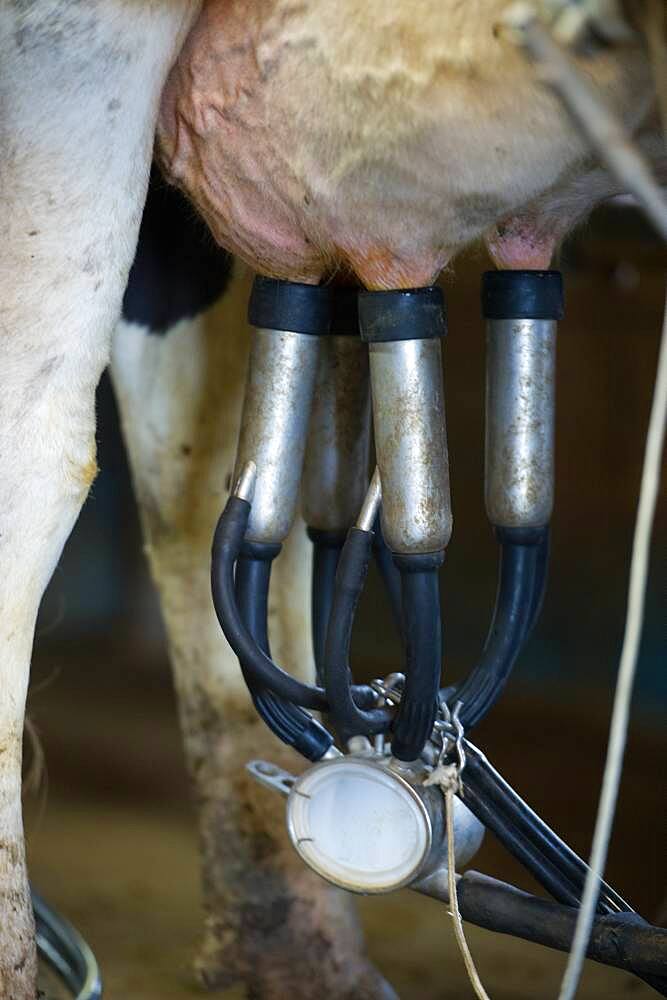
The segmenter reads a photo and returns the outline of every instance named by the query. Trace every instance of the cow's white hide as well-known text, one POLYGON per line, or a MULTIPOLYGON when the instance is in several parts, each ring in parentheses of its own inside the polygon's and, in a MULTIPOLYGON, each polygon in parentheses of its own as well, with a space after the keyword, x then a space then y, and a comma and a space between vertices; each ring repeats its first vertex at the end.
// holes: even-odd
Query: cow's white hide
POLYGON ((32 918, 25 865, 20 796, 23 719, 34 624, 41 596, 96 472, 94 391, 109 354, 109 344, 134 250, 146 187, 158 101, 164 80, 198 5, 187 0, 66 2, 37 0, 0 5, 0 999, 35 1000, 35 955, 32 918))

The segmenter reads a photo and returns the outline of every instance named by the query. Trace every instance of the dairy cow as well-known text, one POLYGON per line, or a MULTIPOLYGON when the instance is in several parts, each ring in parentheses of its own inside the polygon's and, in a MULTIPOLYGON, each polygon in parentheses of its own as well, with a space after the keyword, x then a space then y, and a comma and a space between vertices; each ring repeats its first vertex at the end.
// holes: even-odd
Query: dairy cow
MULTIPOLYGON (((231 474, 245 359, 244 310, 250 273, 191 231, 194 215, 159 184, 147 208, 140 251, 119 319, 143 210, 156 133, 158 162, 168 179, 184 191, 221 245, 264 274, 315 282, 343 269, 371 289, 430 283, 463 246, 482 235, 500 267, 546 267, 562 235, 599 200, 617 191, 551 96, 497 27, 506 0, 416 0, 388 5, 375 0, 254 0, 58 0, 3 0, 0 4, 0 903, 0 1000, 34 1000, 36 962, 21 820, 21 741, 35 617, 43 591, 96 473, 94 393, 101 371, 111 361, 148 549, 167 624, 187 757, 199 805, 207 928, 199 962, 200 976, 213 988, 242 980, 251 997, 391 997, 392 992, 366 960, 351 904, 300 867, 279 835, 279 821, 266 797, 249 786, 241 765, 249 756, 285 757, 254 717, 236 666, 213 619, 208 592, 208 544, 231 474)), ((587 70, 649 153, 660 156, 649 62, 640 39, 585 61, 587 70)), ((271 611, 274 649, 280 662, 308 665, 308 556, 303 531, 296 530, 277 568, 271 611)))

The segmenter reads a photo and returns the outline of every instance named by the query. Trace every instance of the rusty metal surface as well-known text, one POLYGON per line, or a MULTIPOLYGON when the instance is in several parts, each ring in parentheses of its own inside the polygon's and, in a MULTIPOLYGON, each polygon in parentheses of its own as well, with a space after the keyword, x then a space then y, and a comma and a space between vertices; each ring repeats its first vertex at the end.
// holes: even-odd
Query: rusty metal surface
POLYGON ((452 524, 440 339, 371 344, 369 348, 376 454, 382 485, 382 527, 387 544, 393 552, 403 554, 437 552, 445 548, 451 536, 452 524))
POLYGON ((302 508, 305 521, 309 526, 324 531, 345 532, 357 518, 368 484, 370 425, 370 392, 367 349, 357 336, 332 336, 321 339, 319 367, 302 479, 302 508))
POLYGON ((487 513, 492 524, 504 527, 535 527, 547 524, 552 513, 554 486, 555 358, 557 325, 553 320, 492 320, 487 323, 486 452, 485 500, 487 513))
POLYGON ((317 371, 320 338, 286 331, 256 329, 253 333, 240 434, 233 481, 237 479, 247 462, 253 461, 257 468, 257 477, 246 539, 256 542, 281 543, 288 533, 295 515, 310 413, 317 371))

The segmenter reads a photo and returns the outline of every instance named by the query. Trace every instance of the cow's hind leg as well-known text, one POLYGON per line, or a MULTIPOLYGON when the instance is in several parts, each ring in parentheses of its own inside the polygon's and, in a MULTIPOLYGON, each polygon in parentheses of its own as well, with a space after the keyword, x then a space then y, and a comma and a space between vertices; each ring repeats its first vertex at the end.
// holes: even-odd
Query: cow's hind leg
MULTIPOLYGON (((207 930, 198 966, 202 980, 214 989, 242 981, 249 995, 264 1000, 392 997, 393 993, 364 958, 362 938, 352 901, 306 870, 288 844, 284 826, 284 802, 250 780, 243 765, 252 757, 265 757, 293 770, 300 760, 274 739, 253 713, 236 660, 226 644, 212 610, 209 576, 211 541, 215 523, 225 501, 234 459, 248 343, 244 319, 250 282, 238 265, 217 305, 211 302, 225 285, 226 258, 194 248, 181 225, 188 219, 172 201, 181 197, 158 189, 150 193, 138 253, 126 300, 126 315, 135 322, 122 322, 113 344, 112 372, 131 461, 151 569, 160 594, 168 635, 188 764, 197 796, 207 930)), ((271 639, 276 658, 308 672, 311 661, 307 615, 309 595, 309 556, 304 528, 294 534, 275 567, 271 601, 271 639)))
POLYGON ((96 472, 94 391, 108 352, 134 247, 145 190, 159 92, 184 25, 186 3, 168 3, 158 12, 147 3, 135 2, 129 32, 124 0, 109 0, 103 5, 35 0, 1 5, 0 20, 0 1000, 34 1000, 36 964, 32 916, 25 865, 21 810, 21 740, 34 625, 40 598, 96 472))

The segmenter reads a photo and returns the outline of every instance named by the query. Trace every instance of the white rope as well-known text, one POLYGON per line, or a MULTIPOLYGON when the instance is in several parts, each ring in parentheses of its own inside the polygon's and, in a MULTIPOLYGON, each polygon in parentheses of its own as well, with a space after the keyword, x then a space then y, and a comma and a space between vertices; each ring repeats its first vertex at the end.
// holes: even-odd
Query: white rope
POLYGON ((438 784, 445 798, 446 816, 447 846, 448 890, 450 907, 449 912, 452 918, 455 937, 470 981, 478 1000, 490 1000, 478 973, 466 939, 458 905, 456 875, 454 816, 454 795, 460 785, 459 770, 455 764, 439 764, 424 782, 425 786, 438 784))
POLYGON ((667 414, 667 304, 666 300, 659 360, 646 445, 632 553, 626 622, 613 709, 607 755, 587 877, 572 945, 558 1000, 572 1000, 576 994, 590 937, 602 877, 605 865, 618 794, 628 727, 630 705, 643 624, 646 586, 649 566, 651 537, 660 480, 661 459, 664 443, 667 414))

